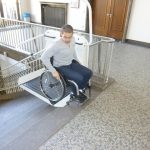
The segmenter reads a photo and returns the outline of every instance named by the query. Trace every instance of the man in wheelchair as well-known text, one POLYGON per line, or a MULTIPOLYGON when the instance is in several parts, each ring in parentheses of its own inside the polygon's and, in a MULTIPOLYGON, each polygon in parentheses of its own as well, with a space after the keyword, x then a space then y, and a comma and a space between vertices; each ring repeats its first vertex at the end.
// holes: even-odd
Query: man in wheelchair
MULTIPOLYGON (((71 25, 65 24, 61 29, 60 34, 60 38, 57 40, 42 54, 41 59, 43 63, 46 67, 52 74, 56 79, 60 79, 60 77, 59 73, 65 78, 68 80, 72 80, 73 81, 77 84, 79 89, 85 89, 87 86, 92 75, 92 71, 88 68, 80 64, 75 51, 75 41, 73 35, 73 28, 71 25), (53 56, 53 65, 50 61, 50 58, 52 58, 53 56)), ((73 90, 74 97, 79 100, 80 103, 84 102, 87 98, 85 94, 81 90, 78 95, 76 89, 76 88, 71 89, 73 90)))

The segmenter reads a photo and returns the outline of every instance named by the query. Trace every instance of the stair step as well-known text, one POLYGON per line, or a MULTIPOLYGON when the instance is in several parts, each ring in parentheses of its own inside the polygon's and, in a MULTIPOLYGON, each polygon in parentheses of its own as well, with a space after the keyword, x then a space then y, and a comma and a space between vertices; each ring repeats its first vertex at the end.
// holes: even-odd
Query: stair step
POLYGON ((19 92, 7 94, 6 93, 0 94, 0 101, 6 100, 10 100, 18 97, 24 94, 24 91, 19 91, 19 92))

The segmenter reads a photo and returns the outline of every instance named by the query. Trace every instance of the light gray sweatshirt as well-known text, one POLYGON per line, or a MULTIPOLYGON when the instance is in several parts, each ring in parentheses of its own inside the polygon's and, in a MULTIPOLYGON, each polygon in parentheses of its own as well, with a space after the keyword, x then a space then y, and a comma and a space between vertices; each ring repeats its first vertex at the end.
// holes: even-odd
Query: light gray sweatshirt
POLYGON ((52 46, 51 46, 44 51, 41 57, 41 59, 43 63, 46 67, 48 69, 52 72, 56 71, 54 67, 58 67, 62 66, 69 65, 71 64, 73 59, 77 60, 78 62, 78 60, 75 50, 75 42, 73 37, 72 40, 70 44, 66 44, 61 38, 59 39, 52 44, 52 46), (53 67, 50 61, 50 59, 53 55, 53 67))

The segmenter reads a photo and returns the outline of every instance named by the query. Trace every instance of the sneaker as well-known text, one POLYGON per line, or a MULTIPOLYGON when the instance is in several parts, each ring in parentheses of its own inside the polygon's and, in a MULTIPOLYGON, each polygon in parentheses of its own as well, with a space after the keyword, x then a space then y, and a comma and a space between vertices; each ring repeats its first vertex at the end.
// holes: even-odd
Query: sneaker
POLYGON ((76 97, 79 102, 82 103, 86 100, 87 100, 87 96, 85 95, 81 92, 80 91, 78 96, 76 96, 76 97))

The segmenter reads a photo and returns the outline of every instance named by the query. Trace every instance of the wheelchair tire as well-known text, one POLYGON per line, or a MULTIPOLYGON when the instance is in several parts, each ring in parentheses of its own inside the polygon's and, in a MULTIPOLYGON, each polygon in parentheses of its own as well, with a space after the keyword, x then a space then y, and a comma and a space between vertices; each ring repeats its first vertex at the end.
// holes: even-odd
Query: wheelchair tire
POLYGON ((52 104, 56 103, 61 100, 64 96, 66 88, 65 83, 65 82, 62 76, 60 74, 60 80, 58 80, 54 77, 53 77, 51 72, 47 70, 45 71, 41 74, 40 81, 41 90, 43 93, 49 100, 52 104))

